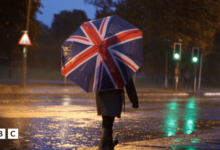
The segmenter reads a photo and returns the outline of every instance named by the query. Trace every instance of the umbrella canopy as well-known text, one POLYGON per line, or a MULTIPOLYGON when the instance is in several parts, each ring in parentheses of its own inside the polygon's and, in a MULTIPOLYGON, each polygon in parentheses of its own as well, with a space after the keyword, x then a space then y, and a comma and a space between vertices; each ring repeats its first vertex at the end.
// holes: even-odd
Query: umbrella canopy
POLYGON ((91 92, 100 91, 123 88, 126 84, 132 77, 142 64, 143 60, 142 51, 142 31, 117 16, 110 16, 108 17, 83 23, 62 45, 62 53, 61 51, 62 59, 62 74, 74 82, 87 92, 91 92))

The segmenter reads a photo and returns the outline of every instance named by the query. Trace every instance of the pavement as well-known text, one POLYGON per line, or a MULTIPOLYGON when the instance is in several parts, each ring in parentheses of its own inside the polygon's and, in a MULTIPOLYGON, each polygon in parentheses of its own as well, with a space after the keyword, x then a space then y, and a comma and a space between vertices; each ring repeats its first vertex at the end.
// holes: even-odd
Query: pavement
MULTIPOLYGON (((216 149, 220 149, 220 138, 219 140, 220 134, 220 128, 215 128, 215 129, 208 131, 200 132, 196 132, 192 134, 188 135, 185 135, 185 134, 168 137, 159 138, 139 141, 121 143, 115 146, 115 150, 160 150, 164 149, 169 150, 177 150, 181 149, 188 150, 196 150, 200 149, 207 150, 216 149)), ((96 150, 99 148, 97 147, 93 147, 89 148, 80 148, 83 150, 96 150)))
MULTIPOLYGON (((130 104, 126 102, 126 114, 122 113, 122 118, 116 120, 114 127, 114 131, 122 131, 113 135, 119 134, 119 143, 114 150, 136 150, 187 149, 191 150, 198 149, 220 149, 220 119, 219 115, 220 111, 220 98, 217 90, 205 89, 193 94, 192 90, 183 90, 176 92, 172 89, 165 89, 157 87, 153 87, 137 86, 137 91, 140 101, 140 108, 136 110, 130 108, 130 104)), ((20 141, 25 144, 28 143, 24 149, 67 149, 96 150, 97 148, 101 120, 96 114, 96 109, 94 99, 96 94, 92 93, 88 94, 76 85, 69 84, 65 86, 58 84, 27 84, 23 89, 17 84, 12 84, 0 83, 0 119, 5 121, 0 122, 0 128, 7 126, 2 122, 7 122, 7 120, 15 120, 15 127, 22 123, 20 141), (23 122, 30 128, 28 132, 23 122), (52 138, 51 130, 55 136, 52 138), (51 143, 54 147, 48 147, 51 143), (20 107, 16 106, 18 102, 20 107), (90 132, 95 135, 89 135, 90 132)))
MULTIPOLYGON (((15 83, 9 84, 8 84, 4 82, 0 82, 0 94, 69 94, 86 97, 94 97, 96 93, 87 93, 82 89, 76 85, 74 84, 70 84, 70 83, 65 85, 58 83, 47 83, 41 82, 37 84, 38 83, 32 83, 26 84, 24 88, 20 87, 20 85, 15 83)), ((160 86, 151 85, 145 84, 147 85, 141 84, 137 84, 136 87, 137 92, 139 96, 181 96, 198 95, 202 95, 211 96, 215 95, 216 96, 220 96, 220 89, 203 89, 197 90, 194 94, 192 89, 181 89, 176 92, 172 87, 170 87, 166 89, 164 87, 160 86)))
MULTIPOLYGON (((115 147, 115 150, 159 150, 163 149, 170 150, 177 150, 182 149, 191 150, 204 149, 208 150, 215 149, 220 149, 219 143, 219 139, 218 139, 220 135, 219 132, 219 128, 216 134, 215 132, 215 136, 212 136, 211 133, 201 133, 198 135, 187 136, 187 137, 183 135, 169 138, 170 137, 156 139, 152 140, 147 140, 131 142, 124 143, 120 144, 115 147), (217 137, 217 141, 216 139, 217 137)), ((87 148, 82 150, 97 150, 97 147, 93 147, 91 148, 87 148)))

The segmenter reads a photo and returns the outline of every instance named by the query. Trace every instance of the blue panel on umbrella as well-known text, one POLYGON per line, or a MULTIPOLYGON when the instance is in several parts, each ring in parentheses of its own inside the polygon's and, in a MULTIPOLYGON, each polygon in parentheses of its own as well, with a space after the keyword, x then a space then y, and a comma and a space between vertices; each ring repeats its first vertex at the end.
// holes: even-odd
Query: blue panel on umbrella
POLYGON ((124 63, 119 60, 118 61, 116 57, 116 59, 118 64, 121 70, 126 81, 126 83, 129 81, 134 74, 135 72, 129 67, 124 63))
POLYGON ((81 29, 82 28, 78 28, 71 36, 79 36, 86 37, 86 36, 81 29))
POLYGON ((101 86, 101 90, 104 90, 115 89, 115 87, 110 78, 104 66, 103 68, 102 75, 101 86))
POLYGON ((83 51, 84 50, 89 47, 89 45, 85 45, 80 43, 69 41, 71 42, 66 41, 68 42, 63 43, 61 47, 62 47, 62 53, 64 57, 64 62, 65 64, 69 61, 76 55, 83 51), (73 48, 74 50, 74 51, 72 50, 73 48))
POLYGON ((116 34, 117 33, 121 32, 125 30, 137 28, 135 27, 129 23, 115 15, 114 17, 113 15, 109 21, 109 24, 108 24, 105 38, 116 34))
POLYGON ((92 58, 91 59, 84 63, 79 67, 68 75, 67 78, 73 81, 74 82, 86 91, 88 91, 90 79, 91 79, 91 74, 93 71, 95 66, 96 60, 96 56, 92 58))
POLYGON ((99 29, 101 24, 103 20, 104 19, 97 19, 99 20, 94 20, 96 21, 92 22, 96 27, 98 31, 99 29))
POLYGON ((139 66, 141 66, 143 61, 142 48, 142 39, 137 39, 135 40, 121 44, 117 46, 111 48, 118 51, 127 56, 132 60, 139 66))

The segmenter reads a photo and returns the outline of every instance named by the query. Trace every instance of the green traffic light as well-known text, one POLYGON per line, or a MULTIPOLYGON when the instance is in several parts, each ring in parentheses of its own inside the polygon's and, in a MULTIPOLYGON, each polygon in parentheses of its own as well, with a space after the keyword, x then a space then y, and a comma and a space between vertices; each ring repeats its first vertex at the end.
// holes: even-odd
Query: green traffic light
POLYGON ((174 53, 174 58, 176 59, 180 59, 178 58, 180 57, 178 53, 176 53, 175 55, 174 53))
POLYGON ((198 60, 198 58, 194 56, 192 60, 194 61, 192 62, 197 62, 198 60))

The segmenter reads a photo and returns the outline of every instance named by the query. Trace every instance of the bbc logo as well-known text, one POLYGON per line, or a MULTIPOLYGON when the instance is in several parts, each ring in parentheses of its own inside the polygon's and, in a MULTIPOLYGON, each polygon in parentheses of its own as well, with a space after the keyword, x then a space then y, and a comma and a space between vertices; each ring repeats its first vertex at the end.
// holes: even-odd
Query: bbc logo
MULTIPOLYGON (((8 133, 7 131, 8 135, 8 139, 18 139, 19 135, 19 131, 18 133, 19 130, 16 128, 8 128, 8 133)), ((6 139, 6 129, 2 128, 0 128, 0 141, 2 139, 6 139)))

